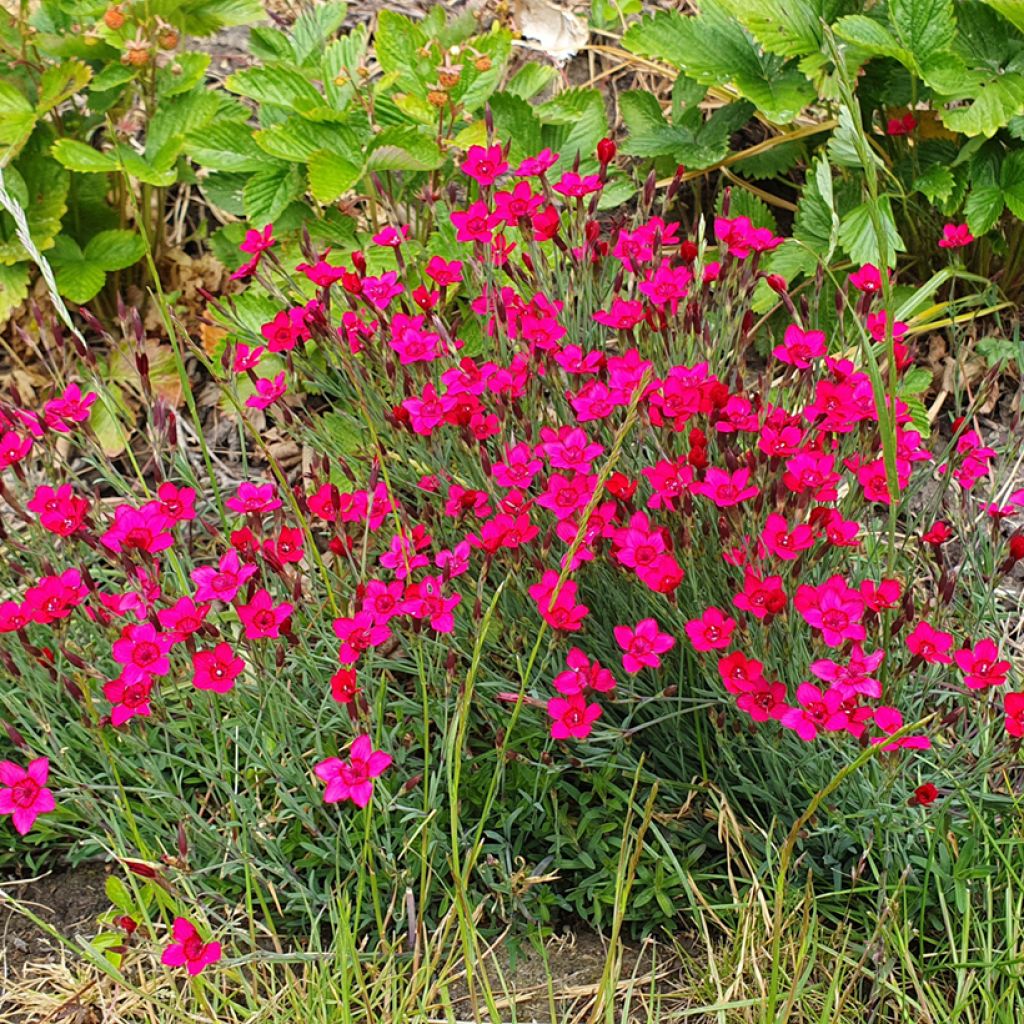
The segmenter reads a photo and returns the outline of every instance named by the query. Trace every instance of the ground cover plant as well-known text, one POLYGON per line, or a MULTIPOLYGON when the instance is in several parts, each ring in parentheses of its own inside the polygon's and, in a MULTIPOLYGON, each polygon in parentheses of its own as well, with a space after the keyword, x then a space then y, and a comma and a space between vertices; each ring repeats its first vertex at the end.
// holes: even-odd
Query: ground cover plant
MULTIPOLYGON (((622 981, 620 941, 688 937, 681 949, 708 1013, 739 1020, 1015 1021, 1021 1012, 1020 752, 1024 706, 1018 654, 1023 497, 1016 397, 1005 430, 988 417, 1000 367, 951 383, 932 406, 923 339, 945 329, 954 351, 1004 297, 960 259, 975 241, 956 221, 939 222, 929 245, 946 266, 924 280, 889 231, 890 182, 876 164, 853 73, 840 60, 834 78, 842 143, 806 167, 824 246, 782 236, 741 188, 723 188, 710 207, 681 166, 665 181, 618 149, 598 92, 577 86, 543 99, 544 73, 504 70, 509 39, 432 19, 415 31, 423 61, 450 65, 454 46, 478 63, 450 81, 433 133, 416 98, 437 67, 409 71, 388 48, 397 16, 381 14, 375 46, 384 77, 365 127, 392 104, 425 128, 380 125, 336 164, 316 125, 336 125, 321 108, 292 109, 265 83, 318 80, 311 37, 367 48, 371 37, 328 4, 285 31, 260 28, 251 43, 260 62, 226 84, 260 106, 259 139, 312 132, 317 148, 268 168, 214 168, 210 177, 276 174, 297 179, 257 216, 229 227, 231 291, 205 295, 204 334, 195 336, 161 286, 150 231, 143 232, 150 286, 186 406, 176 408, 154 382, 142 316, 119 302, 113 317, 65 310, 52 281, 52 312, 32 311, 51 386, 37 405, 10 388, 0 401, 2 534, 0 807, 3 869, 30 873, 61 857, 111 862, 105 929, 87 948, 95 966, 157 1019, 456 1019, 451 992, 462 983, 473 1015, 508 1019, 488 943, 502 934, 518 949, 582 922, 611 938, 591 1016, 698 1012, 622 981), (315 167, 349 175, 330 201, 363 183, 330 240, 287 212, 319 178, 315 167), (201 429, 190 374, 215 390, 238 456, 228 462, 201 429), (104 381, 104 351, 132 353, 137 401, 126 407, 104 381), (438 161, 408 163, 385 133, 431 141, 438 161), (842 252, 853 167, 864 246, 842 252), (797 252, 803 279, 781 273, 775 259, 797 252)), ((7 215, 26 254, 48 266, 13 189, 7 215)), ((242 115, 219 126, 238 137, 221 152, 248 152, 242 115)), ((41 128, 26 121, 21 160, 41 128)))

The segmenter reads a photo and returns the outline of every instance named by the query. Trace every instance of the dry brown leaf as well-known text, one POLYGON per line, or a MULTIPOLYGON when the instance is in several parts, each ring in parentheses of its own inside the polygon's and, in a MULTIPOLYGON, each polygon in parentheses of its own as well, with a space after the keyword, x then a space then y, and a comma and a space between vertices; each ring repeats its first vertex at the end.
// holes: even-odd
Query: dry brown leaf
POLYGON ((569 59, 588 43, 589 34, 586 22, 574 13, 548 0, 517 0, 516 23, 528 47, 546 52, 556 61, 561 62, 569 59))
POLYGON ((206 354, 211 358, 215 355, 215 351, 218 344, 228 333, 226 329, 216 325, 200 322, 199 327, 199 332, 203 348, 206 354))

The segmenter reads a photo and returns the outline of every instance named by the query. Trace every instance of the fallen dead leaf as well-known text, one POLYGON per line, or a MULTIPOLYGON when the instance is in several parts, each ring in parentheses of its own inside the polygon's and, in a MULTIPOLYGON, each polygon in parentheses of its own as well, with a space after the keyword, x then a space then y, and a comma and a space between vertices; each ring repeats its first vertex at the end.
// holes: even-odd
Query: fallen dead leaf
POLYGON ((545 52, 558 62, 566 61, 577 53, 588 42, 589 34, 586 22, 574 13, 548 0, 518 0, 516 7, 516 24, 527 46, 545 52))

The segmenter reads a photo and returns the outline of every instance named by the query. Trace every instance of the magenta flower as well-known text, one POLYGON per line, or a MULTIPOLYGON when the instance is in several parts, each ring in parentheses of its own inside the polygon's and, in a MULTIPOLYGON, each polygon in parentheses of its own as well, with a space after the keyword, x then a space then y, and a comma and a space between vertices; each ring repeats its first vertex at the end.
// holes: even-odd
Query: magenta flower
POLYGON ((258 589, 248 604, 236 606, 236 610, 244 626, 244 634, 247 639, 276 638, 280 636, 280 629, 288 620, 294 609, 292 604, 285 602, 275 605, 271 596, 265 588, 258 589))
POLYGON ((122 674, 125 681, 130 683, 152 675, 166 675, 170 670, 170 662, 168 652, 175 642, 173 635, 158 632, 150 622, 125 626, 120 637, 112 646, 112 653, 115 661, 124 666, 122 674))
POLYGON ((953 249, 967 246, 975 240, 966 223, 960 224, 947 223, 943 227, 943 236, 937 243, 940 248, 953 249))
POLYGON ((228 643, 222 641, 213 650, 200 650, 192 655, 193 673, 193 685, 198 689, 224 693, 230 691, 234 686, 236 680, 245 668, 245 661, 237 655, 228 643))
POLYGON ((652 617, 640 621, 635 628, 624 626, 614 626, 613 633, 616 641, 625 652, 623 656, 623 665, 626 672, 630 674, 638 673, 643 667, 658 668, 662 664, 659 655, 673 648, 676 641, 672 635, 660 632, 657 622, 652 617))
POLYGON ((983 639, 976 644, 973 649, 968 647, 954 653, 954 660, 965 676, 965 684, 970 689, 983 689, 994 686, 1005 685, 1011 666, 1009 661, 999 660, 998 646, 992 639, 983 639))
POLYGON ((193 924, 181 917, 176 917, 173 923, 172 932, 174 941, 164 949, 161 958, 162 965, 174 967, 185 966, 189 975, 194 976, 199 974, 208 966, 219 961, 223 955, 220 943, 215 941, 204 943, 193 924))
POLYGON ((863 293, 872 294, 881 290, 882 286, 881 272, 874 264, 865 264, 849 275, 849 280, 852 286, 863 293))
POLYGON ((49 772, 49 761, 45 756, 32 760, 25 769, 10 761, 0 761, 0 815, 10 814, 15 830, 23 836, 31 829, 38 816, 55 810, 55 801, 51 790, 46 788, 49 772))
POLYGON ((805 585, 799 587, 794 598, 794 605, 810 626, 821 631, 824 642, 831 647, 841 647, 847 640, 862 641, 866 634, 862 622, 865 601, 859 592, 849 587, 840 575, 834 575, 826 583, 816 587, 805 585))
POLYGON ((327 784, 323 799, 326 804, 350 800, 358 807, 365 807, 371 799, 373 790, 373 779, 379 776, 391 765, 393 760, 390 754, 373 750, 370 736, 362 734, 352 743, 348 760, 344 761, 336 757, 330 757, 318 763, 314 769, 316 775, 327 784))
POLYGON ((582 694, 577 693, 564 697, 551 697, 547 704, 547 711, 553 720, 550 731, 552 738, 563 740, 571 738, 580 739, 586 738, 592 730, 593 724, 603 711, 597 703, 588 704, 582 694))
POLYGON ((783 344, 774 348, 772 353, 779 361, 800 369, 806 369, 811 366, 812 360, 824 356, 827 352, 825 334, 820 331, 804 331, 795 324, 790 324, 785 331, 783 344))
POLYGON ((1024 737, 1024 692, 1012 692, 1004 695, 1005 729, 1008 734, 1015 737, 1024 737))
POLYGON ((391 638, 391 629, 385 623, 376 621, 374 615, 368 611, 359 611, 352 617, 343 617, 335 620, 333 624, 335 635, 342 641, 339 652, 340 661, 346 665, 353 665, 359 660, 363 652, 372 647, 380 646, 391 638))
POLYGON ((110 716, 111 724, 115 727, 119 727, 134 717, 148 717, 151 713, 150 704, 153 681, 150 676, 142 676, 128 682, 123 674, 117 678, 106 682, 103 687, 104 696, 113 704, 110 716))
POLYGON ((217 568, 209 567, 200 567, 193 570, 190 575, 197 588, 193 599, 198 602, 218 600, 230 603, 236 596, 243 583, 257 572, 256 565, 242 565, 237 551, 233 548, 222 556, 217 568))
POLYGON ((503 174, 507 172, 509 166, 506 160, 503 148, 499 144, 486 147, 474 145, 469 147, 460 166, 462 172, 471 177, 481 186, 490 186, 503 174))
POLYGON ((711 500, 719 507, 730 507, 757 496, 760 492, 757 487, 749 483, 750 469, 740 469, 732 473, 716 467, 710 467, 706 472, 704 481, 692 485, 691 490, 711 500))
POLYGON ((567 668, 553 679, 552 684, 559 693, 570 696, 583 693, 587 689, 602 692, 611 691, 616 685, 614 677, 611 672, 596 661, 592 662, 580 648, 573 646, 570 650, 566 658, 567 668))
POLYGON ((708 607, 700 618, 688 621, 685 628, 694 649, 699 652, 729 648, 733 631, 736 626, 736 620, 723 614, 717 607, 708 607))
POLYGON ((953 660, 948 653, 953 643, 953 636, 935 629, 928 623, 922 620, 906 638, 907 647, 914 655, 929 663, 951 664, 953 660))

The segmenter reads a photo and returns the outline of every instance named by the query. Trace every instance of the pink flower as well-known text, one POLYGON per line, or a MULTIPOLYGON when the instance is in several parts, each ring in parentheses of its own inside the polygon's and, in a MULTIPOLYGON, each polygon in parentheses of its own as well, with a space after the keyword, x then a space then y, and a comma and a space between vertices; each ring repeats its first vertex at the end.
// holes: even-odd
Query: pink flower
POLYGON ((859 291, 870 294, 880 291, 882 287, 882 281, 881 274, 878 268, 872 264, 865 264, 849 275, 850 284, 859 291))
POLYGON ((74 608, 82 604, 86 599, 88 592, 82 581, 81 573, 76 569, 69 569, 57 576, 49 576, 41 577, 37 584, 27 589, 20 612, 34 622, 44 625, 69 617, 74 608))
POLYGON ((232 689, 238 676, 244 671, 245 663, 243 659, 237 656, 229 644, 221 642, 212 650, 202 650, 192 654, 193 674, 193 685, 198 689, 224 693, 232 689))
POLYGON ((800 707, 789 707, 779 719, 784 727, 794 730, 800 738, 806 742, 814 741, 820 729, 824 729, 830 717, 830 712, 820 689, 812 684, 804 682, 797 687, 797 697, 800 707))
POLYGON ((425 577, 420 582, 412 584, 408 587, 404 609, 416 619, 428 619, 432 629, 439 633, 452 633, 455 627, 454 610, 462 600, 458 593, 446 598, 443 593, 443 584, 440 577, 425 577))
POLYGON ((25 769, 10 761, 0 761, 0 815, 12 815, 12 822, 18 834, 25 835, 31 829, 37 817, 55 810, 55 801, 51 790, 46 788, 49 772, 49 761, 45 756, 32 760, 25 769))
POLYGON ((970 689, 983 689, 994 686, 1005 685, 1011 665, 1008 661, 1000 660, 997 644, 992 639, 983 639, 972 648, 967 647, 954 653, 955 662, 965 676, 965 684, 970 689))
POLYGON ((782 576, 769 576, 762 578, 747 567, 744 576, 744 590, 734 596, 733 603, 739 609, 747 612, 762 621, 769 616, 781 613, 786 608, 787 598, 782 586, 782 576))
POLYGON ((23 437, 16 432, 8 429, 0 435, 0 470, 22 461, 34 445, 31 437, 23 437))
POLYGON ((773 354, 779 361, 801 369, 809 368, 812 360, 826 354, 826 342, 824 333, 820 331, 804 331, 795 324, 791 324, 786 328, 783 344, 773 349, 773 354))
POLYGON ((600 665, 597 661, 591 662, 581 649, 575 646, 570 649, 566 659, 567 669, 556 676, 551 683, 559 693, 568 696, 579 694, 588 689, 600 692, 607 692, 615 688, 615 680, 611 672, 600 665))
POLYGON ((425 268, 425 272, 438 286, 443 287, 456 285, 462 281, 462 273, 463 263, 458 260, 447 261, 436 255, 430 259, 425 268))
POLYGON ((356 738, 351 746, 348 760, 344 761, 336 757, 330 757, 318 763, 314 769, 316 775, 327 784, 323 798, 325 803, 334 803, 350 799, 357 807, 365 807, 371 800, 373 789, 373 779, 380 776, 392 763, 392 756, 384 752, 373 750, 370 736, 363 734, 356 738))
POLYGON ((921 621, 907 637, 906 642, 908 649, 916 656, 929 663, 951 664, 953 660, 948 654, 953 642, 952 635, 936 630, 927 622, 921 621))
POLYGON ((582 621, 590 611, 587 606, 576 604, 577 584, 573 581, 567 579, 558 591, 557 599, 552 600, 560 575, 552 570, 546 570, 540 582, 530 587, 528 592, 531 598, 536 602, 539 614, 552 628, 568 632, 574 632, 582 628, 582 621))
POLYGON ((169 633, 175 643, 180 643, 201 628, 211 608, 209 604, 197 605, 191 598, 181 597, 171 608, 161 609, 156 614, 161 627, 169 633))
POLYGON ((1004 695, 1005 729, 1008 734, 1015 737, 1024 737, 1024 692, 1012 692, 1004 695))
POLYGON ((146 622, 138 624, 125 626, 119 639, 114 642, 112 649, 114 660, 118 663, 124 665, 122 675, 126 682, 134 682, 139 679, 154 675, 166 675, 170 670, 170 662, 167 653, 174 644, 174 636, 158 632, 151 623, 146 622))
POLYGON ((243 625, 246 639, 275 638, 280 637, 280 629, 287 621, 294 609, 292 604, 284 602, 275 606, 271 596, 265 588, 258 589, 248 604, 236 606, 236 610, 243 625))
POLYGON ((254 384, 257 393, 250 396, 245 403, 248 408, 265 409, 278 401, 287 392, 287 387, 284 370, 273 378, 257 378, 254 384))
POLYGON ((340 662, 347 665, 354 665, 360 658, 363 652, 372 647, 376 647, 388 641, 392 635, 390 627, 383 623, 375 621, 373 614, 367 611, 359 611, 352 617, 344 617, 336 619, 333 624, 335 635, 342 641, 339 653, 340 662))
POLYGON ((892 117, 887 120, 886 129, 886 134, 894 137, 906 135, 911 133, 917 125, 917 121, 913 114, 909 112, 901 117, 892 117))
POLYGON ((695 651, 702 652, 730 647, 733 631, 737 622, 732 618, 727 616, 715 606, 706 609, 701 618, 688 621, 686 625, 686 631, 695 651))
POLYGON ((240 514, 249 515, 260 515, 274 510, 282 506, 282 500, 277 497, 275 484, 271 483, 257 485, 245 480, 239 486, 235 495, 225 501, 226 507, 240 514))
POLYGON ((797 559, 803 551, 810 549, 814 544, 814 531, 808 524, 798 524, 790 531, 786 520, 776 513, 771 513, 767 518, 761 537, 764 548, 779 559, 788 561, 797 559))
POLYGON ((965 247, 975 240, 966 223, 960 224, 947 223, 943 227, 943 236, 937 243, 940 248, 951 249, 965 247))
POLYGON ((703 482, 691 485, 692 491, 710 499, 719 507, 730 507, 757 496, 760 492, 757 487, 749 483, 750 469, 739 469, 732 473, 716 467, 709 467, 706 472, 703 482))
POLYGON ((104 697, 113 704, 110 717, 112 726, 119 727, 135 716, 148 717, 151 713, 150 704, 153 681, 150 676, 141 676, 128 682, 123 674, 116 679, 106 682, 103 687, 104 697))
POLYGON ((233 601, 243 583, 258 571, 255 565, 242 565, 237 551, 233 548, 222 556, 217 568, 209 567, 199 567, 192 571, 191 578, 197 585, 195 600, 201 602, 219 600, 226 602, 233 601))
POLYGON ((162 965, 174 967, 185 966, 189 975, 194 976, 199 974, 208 966, 219 961, 223 955, 220 943, 215 941, 204 943, 193 924, 181 917, 176 917, 173 922, 172 933, 174 941, 164 949, 161 958, 162 965))
POLYGON ((634 629, 624 625, 614 627, 613 634, 617 643, 626 652, 623 656, 623 665, 626 672, 630 674, 638 673, 643 667, 658 668, 662 664, 659 655, 673 648, 676 641, 672 635, 660 632, 658 624, 652 617, 640 621, 634 629))
POLYGON ((463 173, 473 178, 481 186, 490 186, 503 174, 507 172, 509 166, 505 158, 505 154, 501 145, 494 145, 487 147, 475 145, 469 147, 460 167, 463 173))
POLYGON ((456 240, 462 242, 477 242, 490 243, 492 239, 491 212, 486 204, 482 200, 473 203, 464 211, 451 211, 450 220, 456 228, 456 240))
POLYGON ((174 524, 174 520, 161 511, 155 502, 139 510, 127 504, 117 506, 114 511, 114 520, 110 527, 101 535, 100 540, 106 547, 115 552, 138 550, 153 554, 172 546, 174 539, 170 531, 174 524))
POLYGON ((551 724, 551 738, 563 740, 571 738, 580 739, 586 738, 592 730, 593 724, 602 713, 601 707, 596 703, 588 704, 583 694, 578 693, 565 697, 551 697, 547 704, 547 711, 553 720, 551 724))
POLYGON ((831 647, 841 647, 846 640, 862 641, 866 634, 861 622, 864 611, 864 600, 859 592, 849 587, 840 575, 834 575, 826 583, 816 587, 805 585, 799 587, 794 598, 794 605, 810 626, 821 630, 824 642, 831 647))
POLYGON ((761 722, 772 720, 781 720, 790 709, 786 701, 786 686, 780 682, 770 682, 761 676, 741 683, 735 687, 737 707, 751 716, 754 721, 761 722))

